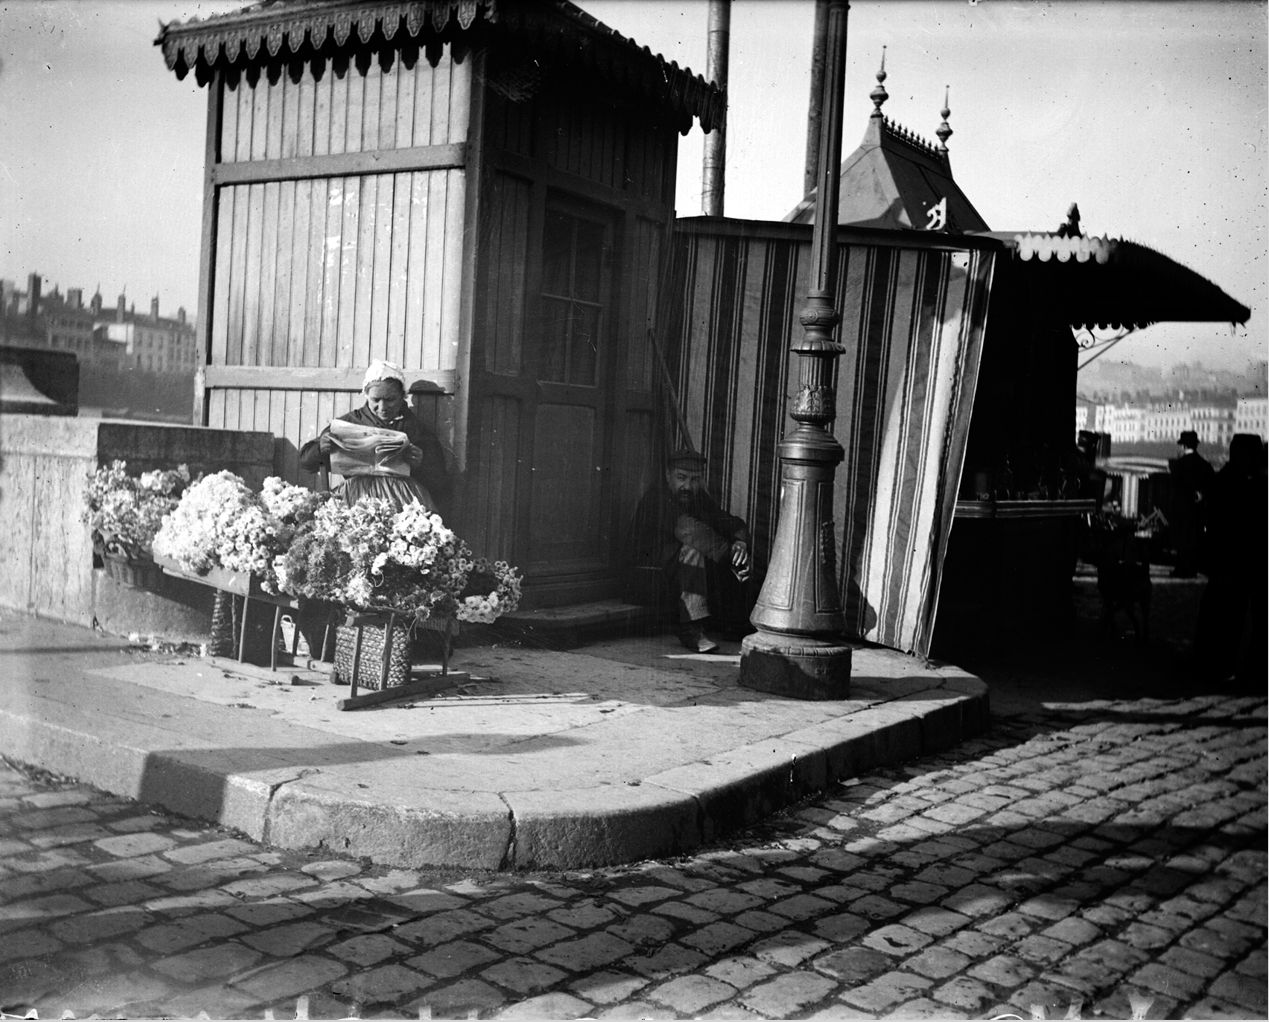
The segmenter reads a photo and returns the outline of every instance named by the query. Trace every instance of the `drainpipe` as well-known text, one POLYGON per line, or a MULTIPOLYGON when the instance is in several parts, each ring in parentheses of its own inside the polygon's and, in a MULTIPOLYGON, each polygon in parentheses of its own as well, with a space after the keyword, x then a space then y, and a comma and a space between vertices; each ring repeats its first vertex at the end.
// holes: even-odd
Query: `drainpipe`
MULTIPOLYGON (((726 131, 726 117, 704 137, 702 192, 702 211, 705 215, 722 217, 724 207, 726 131)), ((706 76, 725 92, 728 85, 728 71, 731 0, 710 0, 708 20, 706 76)))

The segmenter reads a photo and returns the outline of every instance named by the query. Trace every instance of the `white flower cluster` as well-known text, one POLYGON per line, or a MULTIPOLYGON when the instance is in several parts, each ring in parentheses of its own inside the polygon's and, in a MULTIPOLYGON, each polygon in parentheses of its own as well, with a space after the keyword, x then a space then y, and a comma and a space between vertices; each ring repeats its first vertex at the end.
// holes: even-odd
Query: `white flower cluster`
POLYGON ((300 521, 329 498, 271 477, 265 481, 263 492, 256 495, 239 476, 226 470, 201 478, 190 487, 154 537, 154 550, 163 556, 172 558, 186 570, 201 575, 213 568, 255 574, 266 591, 278 591, 278 582, 273 571, 274 560, 288 545, 300 521))
POLYGON ((165 516, 176 506, 179 495, 190 479, 188 468, 184 464, 173 470, 156 470, 143 473, 138 477, 128 476, 126 461, 117 460, 98 468, 88 476, 83 519, 92 529, 95 541, 101 543, 105 549, 135 558, 149 555, 154 538, 165 516))

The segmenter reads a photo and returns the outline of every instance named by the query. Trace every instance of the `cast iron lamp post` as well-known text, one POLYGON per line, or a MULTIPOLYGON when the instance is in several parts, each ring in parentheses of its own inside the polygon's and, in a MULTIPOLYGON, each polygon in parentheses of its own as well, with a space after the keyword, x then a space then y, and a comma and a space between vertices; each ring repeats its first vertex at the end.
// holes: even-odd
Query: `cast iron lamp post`
POLYGON ((832 336, 841 318, 833 302, 838 249, 836 245, 848 0, 829 0, 815 212, 811 253, 812 283, 799 318, 804 335, 790 347, 800 360, 799 387, 789 411, 796 424, 780 441, 781 491, 777 530, 766 578, 750 621, 758 630, 742 642, 740 685, 804 699, 841 699, 848 695, 851 661, 838 582, 832 513, 835 469, 845 452, 830 430, 835 416, 835 361, 845 350, 832 336))

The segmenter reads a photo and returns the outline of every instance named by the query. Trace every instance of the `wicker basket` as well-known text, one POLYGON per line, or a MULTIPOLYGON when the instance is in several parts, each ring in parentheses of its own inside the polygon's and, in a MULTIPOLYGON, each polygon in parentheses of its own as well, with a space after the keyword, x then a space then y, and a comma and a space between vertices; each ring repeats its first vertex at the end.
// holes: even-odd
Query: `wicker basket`
MULTIPOLYGON (((209 655, 238 659, 242 637, 244 604, 243 598, 217 588, 215 592, 208 648, 209 655)), ((272 642, 272 608, 263 607, 257 603, 252 603, 242 650, 243 662, 261 665, 269 665, 272 642)))
POLYGON ((334 662, 334 682, 344 684, 354 682, 356 687, 375 690, 400 686, 409 680, 411 665, 411 640, 408 627, 393 615, 349 615, 347 623, 337 627, 334 662))

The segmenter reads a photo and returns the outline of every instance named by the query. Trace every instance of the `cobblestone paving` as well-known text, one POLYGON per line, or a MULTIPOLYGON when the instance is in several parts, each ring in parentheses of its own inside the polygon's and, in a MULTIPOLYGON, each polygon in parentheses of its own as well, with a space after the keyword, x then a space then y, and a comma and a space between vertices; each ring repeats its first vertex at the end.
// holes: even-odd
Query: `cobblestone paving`
POLYGON ((1214 696, 1103 701, 998 718, 991 734, 938 757, 856 779, 728 844, 688 858, 585 872, 505 876, 422 873, 273 850, 90 789, 0 765, 0 888, 0 1007, 8 1014, 242 1017, 387 1017, 829 1019, 884 1017, 1266 1017, 1266 706, 1263 697, 1214 696))

